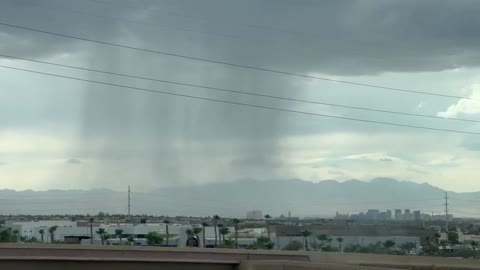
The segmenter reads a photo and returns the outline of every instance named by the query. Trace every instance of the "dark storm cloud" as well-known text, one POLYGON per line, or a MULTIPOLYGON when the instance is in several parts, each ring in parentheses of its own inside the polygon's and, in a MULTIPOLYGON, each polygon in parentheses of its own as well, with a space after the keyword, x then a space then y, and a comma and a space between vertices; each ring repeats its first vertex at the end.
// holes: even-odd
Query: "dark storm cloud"
MULTIPOLYGON (((88 1, 67 1, 45 0, 41 1, 21 0, 6 0, 0 3, 0 8, 1 22, 28 27, 67 34, 85 35, 94 38, 105 38, 109 39, 114 38, 117 34, 117 27, 114 23, 107 21, 103 21, 100 25, 99 21, 91 20, 75 10, 94 10, 96 9, 88 5, 88 1), (97 23, 97 27, 91 27, 93 23, 97 23)), ((15 56, 33 57, 45 57, 65 53, 74 53, 80 50, 84 44, 72 39, 54 37, 50 35, 43 34, 2 26, 0 28, 0 47, 3 53, 7 53, 15 56)))
MULTIPOLYGON (((479 27, 480 1, 305 1, 252 1, 194 0, 176 1, 110 1, 102 0, 74 1, 46 0, 40 1, 12 0, 0 2, 0 21, 98 40, 222 61, 303 73, 316 72, 336 75, 371 74, 392 71, 412 72, 445 70, 460 67, 477 67, 480 63, 480 53, 477 48, 480 38, 475 32, 479 27)), ((80 123, 80 148, 63 157, 78 157, 84 160, 141 160, 151 164, 138 170, 145 174, 142 183, 220 181, 226 179, 220 171, 242 168, 246 171, 260 167, 276 169, 281 163, 269 157, 282 157, 279 140, 293 134, 371 130, 372 126, 358 123, 322 121, 315 118, 168 96, 136 92, 119 88, 82 84, 85 91, 78 98, 78 103, 83 105, 80 115, 69 122, 80 123), (197 172, 212 172, 200 180, 197 172)), ((305 85, 305 80, 190 60, 151 54, 29 32, 0 26, 0 49, 2 53, 26 57, 46 58, 63 54, 77 55, 82 63, 64 63, 92 68, 162 79, 291 97, 295 98, 305 85)), ((90 79, 191 95, 284 108, 295 106, 289 103, 214 92, 90 73, 77 73, 90 79)), ((336 102, 342 99, 348 104, 361 98, 371 104, 372 98, 361 91, 337 93, 337 87, 331 90, 324 88, 313 91, 321 101, 327 96, 336 102)), ((101 167, 96 173, 100 176, 110 175, 118 168, 137 168, 131 164, 111 162, 115 165, 101 167)), ((384 121, 398 121, 396 117, 349 112, 356 117, 384 121)), ((329 109, 304 106, 301 110, 322 113, 329 109)), ((67 108, 49 110, 52 115, 64 115, 67 108)), ((401 119, 405 123, 423 125, 422 120, 401 119)), ((403 102, 389 102, 384 106, 399 107, 403 102)), ((416 106, 419 98, 414 95, 411 100, 416 106)), ((392 129, 377 126, 375 131, 392 129)), ((43 119, 52 120, 57 118, 45 115, 43 119)), ((45 70, 44 65, 34 69, 45 70)), ((44 80, 54 86, 54 81, 44 80)), ((387 98, 388 92, 378 102, 387 98)))
MULTIPOLYGON (((370 74, 389 71, 435 71, 480 65, 480 54, 478 50, 480 22, 477 16, 480 12, 480 2, 473 0, 454 0, 396 1, 392 0, 360 1, 237 1, 150 1, 141 3, 126 1, 9 1, 2 2, 1 14, 5 21, 61 32, 105 40, 122 40, 122 28, 134 29, 136 38, 145 41, 145 47, 170 50, 191 55, 248 64, 285 69, 297 72, 317 72, 335 74, 370 74), (23 15, 15 20, 14 12, 23 15)), ((1 27, 0 32, 8 43, 2 42, 3 49, 24 54, 43 54, 69 50, 74 42, 67 39, 59 39, 1 27)))
MULTIPOLYGON (((101 141, 94 154, 102 158, 123 159, 127 157, 140 158, 151 162, 152 175, 161 175, 160 179, 176 179, 177 183, 197 180, 184 178, 185 165, 193 170, 221 171, 223 159, 253 154, 272 156, 278 155, 277 140, 287 127, 283 115, 272 112, 259 113, 253 109, 168 96, 134 92, 115 88, 107 89, 93 86, 87 91, 85 112, 83 122, 83 131, 85 138, 95 138, 95 142, 101 141), (199 159, 209 161, 201 168, 197 167, 199 159), (136 151, 124 151, 136 147, 136 151), (198 143, 205 146, 198 149, 198 143)), ((112 50, 102 52, 102 58, 94 60, 96 65, 133 71, 129 66, 122 64, 127 62, 136 67, 135 72, 146 75, 159 76, 173 80, 199 82, 213 79, 216 85, 233 85, 242 89, 251 83, 262 87, 280 87, 282 82, 273 82, 267 78, 252 77, 249 81, 244 79, 236 73, 231 73, 219 68, 204 69, 201 65, 179 64, 172 61, 156 60, 125 55, 112 50), (158 68, 151 69, 152 65, 158 68)), ((161 84, 130 80, 125 84, 165 91, 243 102, 263 103, 245 97, 228 95, 161 84)), ((219 177, 211 175, 211 179, 226 179, 219 177)), ((98 75, 91 78, 98 79, 98 75)))

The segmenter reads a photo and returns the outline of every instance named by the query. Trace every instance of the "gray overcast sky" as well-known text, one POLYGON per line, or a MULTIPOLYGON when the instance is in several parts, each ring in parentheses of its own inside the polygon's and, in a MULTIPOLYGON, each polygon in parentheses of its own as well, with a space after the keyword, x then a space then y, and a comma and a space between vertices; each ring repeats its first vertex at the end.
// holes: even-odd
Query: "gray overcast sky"
MULTIPOLYGON (((429 183, 449 190, 460 191, 479 190, 480 136, 410 129, 291 114, 140 92, 49 77, 0 68, 0 189, 106 188, 123 189, 128 183, 141 190, 165 186, 198 184, 246 179, 277 179, 300 178, 308 181, 362 179, 388 177, 429 183)), ((119 1, 107 0, 0 0, 1 22, 166 52, 291 72, 480 99, 480 35, 480 2, 473 0, 377 1, 249 0, 242 1, 206 0, 119 1)), ((107 46, 0 26, 0 54, 15 56, 142 76, 231 89, 364 107, 448 117, 480 119, 480 102, 402 93, 249 70, 107 46)), ((366 112, 245 96, 104 75, 0 57, 0 65, 10 66, 184 94, 332 115, 475 132, 480 132, 480 124, 366 112)))

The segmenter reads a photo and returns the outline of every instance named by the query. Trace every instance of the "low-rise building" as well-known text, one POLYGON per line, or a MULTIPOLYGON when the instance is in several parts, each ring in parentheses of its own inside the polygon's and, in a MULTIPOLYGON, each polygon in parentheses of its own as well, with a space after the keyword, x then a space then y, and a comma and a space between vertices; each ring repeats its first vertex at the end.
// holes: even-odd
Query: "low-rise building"
POLYGON ((246 214, 246 219, 256 220, 260 220, 264 218, 261 210, 251 210, 253 211, 248 211, 246 214))
POLYGON ((337 237, 343 237, 343 246, 356 245, 365 246, 379 242, 384 242, 388 240, 393 240, 399 245, 412 242, 418 244, 431 232, 418 226, 394 224, 351 224, 347 225, 331 224, 323 224, 319 225, 297 226, 290 226, 278 225, 272 226, 272 231, 274 231, 279 238, 280 246, 286 241, 287 243, 293 240, 303 240, 302 231, 307 231, 311 232, 312 244, 317 241, 316 236, 323 235, 329 236, 334 243, 337 237))

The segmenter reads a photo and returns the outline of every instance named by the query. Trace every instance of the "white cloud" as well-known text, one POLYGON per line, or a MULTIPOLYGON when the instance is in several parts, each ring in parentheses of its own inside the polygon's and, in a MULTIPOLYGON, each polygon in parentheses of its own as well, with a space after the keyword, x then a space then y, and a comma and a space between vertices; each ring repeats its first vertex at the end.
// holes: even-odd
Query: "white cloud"
POLYGON ((379 177, 388 177, 403 180, 415 181, 419 183, 427 182, 433 185, 452 191, 468 191, 480 189, 479 183, 475 180, 480 174, 473 169, 473 164, 480 161, 477 153, 467 151, 457 145, 455 137, 443 136, 437 136, 430 134, 411 134, 407 136, 394 133, 375 134, 361 133, 331 133, 313 136, 302 136, 292 137, 283 141, 284 149, 288 150, 285 163, 290 165, 288 172, 290 176, 312 181, 317 181, 331 179, 342 181, 352 179, 368 180, 379 177), (441 150, 437 149, 439 144, 444 146, 441 150), (453 177, 456 173, 460 177, 453 177))
POLYGON ((20 132, 16 130, 0 130, 0 152, 4 157, 8 156, 10 158, 13 156, 22 156, 22 160, 27 156, 31 157, 41 155, 56 155, 60 153, 63 153, 68 150, 69 145, 71 145, 71 141, 61 136, 52 136, 51 134, 32 131, 25 132, 20 132))
MULTIPOLYGON (((121 152, 115 158, 93 151, 88 151, 88 147, 97 148, 98 142, 93 137, 84 142, 58 133, 0 132, 0 144, 3 148, 2 161, 7 163, 0 167, 0 188, 30 189, 119 187, 130 183, 133 178, 142 178, 140 190, 173 184, 169 179, 175 179, 175 184, 184 185, 237 180, 245 178, 264 179, 278 179, 299 178, 309 181, 318 181, 330 179, 342 181, 352 179, 367 180, 378 177, 386 177, 430 183, 449 190, 462 191, 480 189, 480 185, 476 180, 480 175, 475 166, 479 161, 478 153, 445 143, 453 141, 451 136, 435 136, 431 134, 411 134, 405 136, 394 133, 373 134, 365 133, 331 133, 312 136, 295 136, 286 138, 280 141, 278 146, 280 155, 271 157, 282 163, 281 168, 273 167, 268 159, 254 167, 233 167, 230 161, 241 158, 235 148, 247 146, 243 145, 226 147, 225 142, 194 143, 188 146, 181 143, 172 142, 171 149, 162 147, 162 154, 187 150, 188 155, 164 158, 146 155, 158 141, 142 141, 142 143, 131 143, 125 140, 116 142, 113 148, 121 152), (66 161, 73 157, 82 161, 77 167, 66 161), (440 152, 437 145, 444 145, 440 152), (123 152, 128 153, 128 158, 124 158, 123 152), (215 153, 212 157, 204 153, 215 153), (183 170, 184 166, 188 166, 189 170, 183 170)), ((250 153, 254 156, 263 152, 259 143, 257 152, 250 153)))
POLYGON ((344 159, 349 160, 353 160, 372 161, 376 161, 391 162, 395 161, 396 162, 401 161, 401 159, 391 156, 388 155, 384 153, 366 153, 362 154, 358 154, 345 156, 344 159))
POLYGON ((464 158, 462 158, 462 155, 455 155, 447 152, 433 151, 432 152, 428 152, 420 153, 417 155, 417 159, 421 164, 433 166, 455 166, 461 164, 462 161, 464 161, 464 158))
POLYGON ((480 114, 480 84, 474 84, 471 88, 471 93, 470 98, 477 100, 463 99, 459 100, 456 104, 451 105, 446 111, 437 113, 438 116, 451 118, 463 114, 480 114))

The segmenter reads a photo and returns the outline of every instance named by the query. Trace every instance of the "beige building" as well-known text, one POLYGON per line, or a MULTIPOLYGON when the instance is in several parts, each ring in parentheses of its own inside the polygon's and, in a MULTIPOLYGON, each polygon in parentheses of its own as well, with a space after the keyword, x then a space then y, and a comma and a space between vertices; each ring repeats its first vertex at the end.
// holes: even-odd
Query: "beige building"
MULTIPOLYGON (((459 243, 470 243, 474 241, 476 242, 480 242, 480 235, 471 235, 465 234, 461 231, 457 230, 458 235, 458 239, 459 243)), ((443 232, 441 232, 440 235, 440 241, 446 241, 448 240, 447 233, 443 232)))
POLYGON ((261 210, 251 210, 253 211, 248 211, 246 214, 246 219, 260 220, 263 219, 263 215, 261 210))

